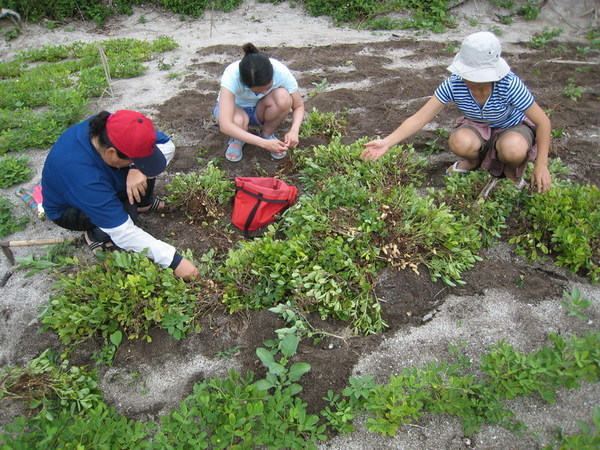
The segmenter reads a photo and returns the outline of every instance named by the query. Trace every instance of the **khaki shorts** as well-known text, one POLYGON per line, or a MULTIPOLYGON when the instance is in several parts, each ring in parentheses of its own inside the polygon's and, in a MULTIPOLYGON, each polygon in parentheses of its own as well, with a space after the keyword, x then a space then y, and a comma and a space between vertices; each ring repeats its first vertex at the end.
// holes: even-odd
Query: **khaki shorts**
MULTIPOLYGON (((494 142, 498 140, 501 136, 508 132, 515 132, 523 136, 527 143, 529 148, 531 148, 535 140, 535 134, 533 130, 528 126, 524 124, 520 124, 503 130, 501 132, 494 136, 494 142)), ((481 134, 479 130, 474 126, 469 124, 463 124, 454 130, 453 133, 463 128, 473 131, 480 141, 481 143, 480 153, 483 158, 489 149, 489 141, 484 138, 481 134)))

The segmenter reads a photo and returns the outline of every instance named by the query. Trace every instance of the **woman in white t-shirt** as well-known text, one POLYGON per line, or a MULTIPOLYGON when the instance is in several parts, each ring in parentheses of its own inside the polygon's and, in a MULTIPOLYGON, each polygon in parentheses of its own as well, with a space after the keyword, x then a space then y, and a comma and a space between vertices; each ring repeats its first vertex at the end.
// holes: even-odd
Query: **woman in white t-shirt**
POLYGON ((282 159, 288 150, 298 146, 300 128, 304 115, 304 104, 299 92, 298 84, 291 72, 284 64, 260 51, 251 42, 243 45, 244 57, 240 60, 232 63, 225 70, 221 79, 219 96, 213 113, 223 133, 230 137, 225 154, 226 159, 232 162, 239 162, 243 156, 243 146, 248 143, 268 150, 274 159, 282 159), (292 124, 290 129, 284 136, 283 140, 279 140, 274 134, 275 130, 292 111, 292 124), (262 127, 258 136, 247 131, 249 126, 262 127))

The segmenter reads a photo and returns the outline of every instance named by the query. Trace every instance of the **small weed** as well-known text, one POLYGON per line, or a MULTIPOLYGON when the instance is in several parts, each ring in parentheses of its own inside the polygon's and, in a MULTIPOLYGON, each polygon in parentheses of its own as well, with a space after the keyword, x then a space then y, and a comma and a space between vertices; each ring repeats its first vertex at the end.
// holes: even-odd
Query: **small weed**
POLYGON ((555 54, 560 55, 565 53, 569 50, 567 46, 563 44, 560 44, 556 46, 556 47, 552 52, 553 56, 555 54))
POLYGON ((565 301, 561 301, 561 306, 568 311, 567 315, 570 317, 576 317, 583 320, 588 319, 584 311, 584 310, 590 307, 592 303, 589 299, 582 298, 579 288, 574 288, 571 294, 565 291, 563 294, 567 300, 565 301))
POLYGON ((541 70, 538 69, 538 70, 533 71, 532 74, 533 75, 537 77, 540 77, 542 74, 541 70))
POLYGON ((477 19, 473 18, 469 20, 469 22, 470 26, 475 27, 479 24, 479 21, 477 19))
POLYGON ((568 82, 567 86, 563 89, 562 93, 572 101, 575 102, 582 97, 585 90, 582 86, 575 86, 575 79, 569 77, 567 81, 568 82))
POLYGON ((579 67, 575 68, 575 71, 582 73, 583 73, 587 72, 591 70, 591 67, 589 66, 582 66, 584 67, 579 67))
POLYGON ((600 444, 600 406, 594 406, 592 420, 592 425, 582 421, 576 421, 581 432, 567 436, 560 428, 557 429, 555 434, 556 446, 552 448, 567 449, 590 449, 597 448, 600 444))
POLYGON ((166 71, 171 69, 173 66, 173 64, 171 64, 164 62, 164 60, 162 58, 158 60, 157 65, 158 69, 162 71, 166 71))
POLYGON ((548 27, 544 27, 544 29, 542 32, 534 34, 530 40, 527 44, 530 47, 536 49, 543 49, 547 48, 549 42, 551 42, 555 37, 559 36, 562 32, 562 28, 554 29, 549 29, 548 27))
POLYGON ((219 351, 215 353, 215 357, 222 359, 226 359, 228 360, 232 358, 234 356, 241 350, 245 348, 244 346, 240 345, 236 345, 236 346, 220 351, 219 351))
POLYGON ((329 83, 327 78, 325 77, 319 82, 311 82, 311 84, 316 87, 313 91, 309 92, 309 97, 313 97, 318 94, 323 92, 329 87, 329 83))
POLYGON ((553 138, 560 138, 565 134, 565 130, 563 129, 552 129, 551 134, 553 138))
POLYGON ((515 281, 515 285, 518 287, 522 287, 524 285, 524 281, 525 277, 523 274, 520 274, 518 279, 515 281))
POLYGON ((576 48, 577 52, 577 56, 581 57, 579 58, 583 58, 585 57, 591 52, 592 48, 589 46, 581 47, 577 46, 576 48))
POLYGON ((527 1, 523 4, 517 9, 516 13, 526 20, 535 20, 541 12, 538 2, 527 1))
POLYGON ((21 31, 20 27, 14 27, 14 28, 3 31, 3 36, 6 41, 10 41, 15 39, 19 36, 21 31))
POLYGON ((424 144, 424 148, 422 151, 423 154, 428 156, 431 155, 440 153, 444 151, 445 151, 445 147, 441 145, 438 145, 438 140, 439 142, 440 138, 437 138, 426 141, 424 144))
POLYGON ((44 25, 47 29, 52 30, 60 27, 60 24, 54 21, 51 21, 49 20, 45 22, 44 25))
POLYGON ((141 15, 138 19, 137 23, 142 24, 147 23, 147 20, 144 15, 141 15))
POLYGON ((29 220, 27 217, 16 218, 13 214, 14 205, 8 200, 4 198, 0 198, 0 239, 16 231, 21 230, 25 228, 29 220))
POLYGON ((500 37, 504 34, 504 32, 499 26, 495 25, 490 27, 490 31, 497 36, 500 37))
POLYGON ((180 79, 182 78, 190 72, 188 71, 184 71, 180 72, 171 72, 168 74, 167 75, 167 79, 170 80, 180 79))

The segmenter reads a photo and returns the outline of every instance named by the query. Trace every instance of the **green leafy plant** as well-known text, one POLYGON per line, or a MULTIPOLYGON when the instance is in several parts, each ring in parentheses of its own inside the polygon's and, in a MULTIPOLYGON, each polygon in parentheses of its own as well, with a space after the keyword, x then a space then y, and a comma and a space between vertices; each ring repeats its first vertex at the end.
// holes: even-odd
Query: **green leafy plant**
POLYGON ((156 53, 164 52, 177 47, 176 41, 169 37, 161 37, 151 42, 146 42, 133 39, 116 39, 105 41, 101 44, 85 44, 79 41, 69 45, 48 46, 19 52, 14 62, 0 63, 0 75, 3 80, 0 86, 0 154, 31 148, 45 148, 52 144, 65 129, 80 120, 87 113, 87 105, 91 98, 102 95, 109 86, 101 54, 105 54, 111 78, 129 78, 142 74, 146 69, 143 63, 155 57, 156 53))
MULTIPOLYGON (((330 427, 341 432, 349 432, 354 429, 352 421, 358 414, 367 414, 366 426, 370 431, 386 435, 395 435, 400 425, 414 422, 426 414, 447 414, 459 417, 462 421, 464 432, 468 436, 479 430, 483 424, 499 424, 515 432, 524 431, 525 425, 516 419, 515 414, 504 405, 501 400, 536 394, 545 401, 553 403, 558 389, 564 387, 571 389, 578 387, 581 381, 597 382, 600 378, 600 367, 597 360, 600 355, 599 333, 589 333, 582 337, 575 336, 565 339, 553 333, 549 338, 551 344, 529 354, 523 353, 502 341, 491 348, 489 352, 482 355, 479 369, 486 375, 483 379, 475 378, 469 357, 460 353, 457 345, 451 345, 449 350, 457 361, 436 361, 419 368, 405 368, 401 374, 391 376, 387 384, 376 385, 370 376, 361 379, 351 378, 350 384, 340 396, 330 391, 325 399, 331 404, 321 412, 330 427)), ((586 442, 593 437, 588 426, 583 435, 576 438, 586 442)))
POLYGON ((255 352, 267 370, 266 377, 255 382, 253 372, 242 378, 232 370, 227 378, 214 378, 195 385, 193 394, 182 402, 179 409, 161 418, 161 429, 155 438, 158 445, 168 447, 174 445, 198 448, 240 448, 266 447, 273 448, 316 448, 316 443, 325 439, 325 425, 318 425, 319 419, 317 415, 307 413, 306 404, 297 396, 302 390, 302 386, 297 383, 303 375, 310 370, 310 364, 299 362, 289 365, 290 359, 296 354, 299 338, 293 334, 287 334, 284 338, 266 342, 269 349, 260 347, 255 352))
POLYGON ((131 339, 141 338, 150 342, 149 330, 155 325, 164 328, 176 339, 182 339, 194 326, 194 318, 220 296, 217 285, 211 280, 198 279, 191 285, 174 276, 172 270, 160 268, 143 254, 117 252, 108 254, 102 262, 75 273, 61 276, 55 287, 59 292, 52 296, 50 303, 40 315, 44 329, 53 329, 58 335, 62 343, 70 348, 92 337, 99 335, 105 339, 105 346, 97 357, 104 362, 110 362, 124 337, 131 339))
POLYGON ((27 224, 29 220, 27 217, 16 218, 13 214, 14 205, 8 200, 4 198, 0 198, 0 238, 4 237, 15 232, 16 231, 24 229, 27 224))
POLYGON ((578 288, 574 288, 571 293, 566 292, 562 293, 567 300, 561 302, 561 306, 568 311, 567 315, 576 317, 583 320, 587 320, 587 316, 584 311, 593 304, 589 299, 583 298, 582 299, 580 291, 578 288))
POLYGON ((565 131, 564 129, 552 129, 551 133, 553 138, 560 138, 564 135, 565 131))
POLYGON ((562 93, 572 101, 576 102, 577 100, 581 98, 585 90, 582 86, 575 86, 575 79, 569 77, 567 81, 567 86, 563 89, 562 93))
POLYGON ((183 209, 189 217, 194 218, 205 218, 204 217, 215 218, 221 217, 224 213, 223 206, 231 201, 235 193, 234 183, 231 179, 227 179, 224 172, 218 168, 210 161, 200 172, 183 175, 177 175, 165 188, 171 193, 167 199, 168 204, 174 207, 183 209))
POLYGON ((529 354, 524 354, 505 342, 501 342, 492 348, 490 352, 482 357, 481 370, 490 377, 490 384, 494 391, 502 397, 510 399, 522 395, 538 394, 542 399, 550 403, 554 403, 557 387, 577 388, 582 381, 597 381, 600 376, 600 367, 597 360, 600 355, 599 333, 590 333, 580 338, 575 336, 567 340, 553 333, 548 337, 552 345, 542 347, 539 351, 529 354))
POLYGON ((317 109, 313 107, 311 111, 306 117, 301 126, 300 131, 300 137, 320 136, 330 139, 336 136, 340 136, 346 131, 347 121, 346 113, 330 112, 321 112, 317 109))
POLYGON ((31 178, 31 170, 28 165, 28 157, 24 156, 18 157, 11 157, 6 157, 0 160, 0 188, 6 188, 26 181, 31 178))
POLYGON ((524 222, 521 230, 517 230, 517 234, 511 238, 509 242, 517 244, 517 253, 532 260, 552 252, 556 258, 556 264, 568 268, 574 273, 583 269, 596 284, 600 276, 600 262, 598 258, 600 246, 600 212, 597 206, 600 201, 600 192, 597 187, 589 185, 579 185, 566 180, 557 180, 553 188, 543 196, 537 195, 525 196, 523 208, 520 215, 524 222))

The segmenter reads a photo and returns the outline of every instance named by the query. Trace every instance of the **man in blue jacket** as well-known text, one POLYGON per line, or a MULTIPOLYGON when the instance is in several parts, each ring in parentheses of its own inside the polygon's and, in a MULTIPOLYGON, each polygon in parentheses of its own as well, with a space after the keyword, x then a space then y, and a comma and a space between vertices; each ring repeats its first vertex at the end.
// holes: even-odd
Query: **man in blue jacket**
POLYGON ((164 268, 172 268, 177 276, 188 279, 198 276, 198 270, 191 262, 177 253, 174 247, 153 237, 135 224, 138 213, 159 209, 165 205, 153 195, 155 177, 165 170, 166 166, 173 157, 175 146, 167 136, 155 130, 151 120, 137 111, 120 110, 113 114, 104 111, 70 128, 61 135, 48 154, 42 173, 43 204, 47 217, 63 228, 84 232, 91 251, 124 249, 139 252, 146 249, 149 257, 164 268))

